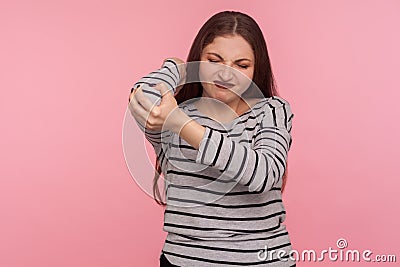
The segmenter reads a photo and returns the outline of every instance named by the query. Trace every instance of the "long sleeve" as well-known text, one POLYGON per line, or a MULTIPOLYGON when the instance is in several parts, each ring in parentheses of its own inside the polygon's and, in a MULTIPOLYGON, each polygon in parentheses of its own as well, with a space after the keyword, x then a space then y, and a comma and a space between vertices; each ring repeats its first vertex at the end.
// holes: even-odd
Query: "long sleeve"
POLYGON ((132 86, 131 90, 131 94, 133 90, 141 85, 143 91, 146 95, 152 102, 154 104, 158 105, 161 99, 161 95, 159 91, 149 85, 160 83, 160 82, 164 82, 170 91, 171 90, 175 95, 177 85, 181 79, 180 75, 179 70, 177 63, 171 59, 166 59, 161 67, 155 71, 154 71, 143 77, 132 86))
POLYGON ((234 140, 226 135, 207 126, 196 157, 196 163, 204 164, 219 169, 222 174, 247 187, 250 192, 254 191, 261 192, 270 190, 282 178, 286 168, 288 152, 291 146, 292 140, 291 133, 293 114, 288 102, 280 97, 275 96, 265 105, 265 109, 260 116, 262 116, 259 129, 252 138, 252 143, 251 147, 246 146, 234 140))
MULTIPOLYGON (((161 99, 161 95, 159 91, 149 85, 164 82, 171 91, 175 93, 177 87, 180 80, 180 76, 179 69, 177 64, 174 60, 170 59, 166 59, 163 64, 160 68, 139 79, 132 87, 131 92, 136 88, 141 85, 143 93, 147 96, 152 103, 158 105, 161 99)), ((158 157, 160 157, 163 151, 162 148, 162 143, 168 143, 168 139, 171 135, 171 131, 159 131, 146 129, 145 127, 136 121, 137 124, 144 134, 146 139, 152 144, 158 157)))

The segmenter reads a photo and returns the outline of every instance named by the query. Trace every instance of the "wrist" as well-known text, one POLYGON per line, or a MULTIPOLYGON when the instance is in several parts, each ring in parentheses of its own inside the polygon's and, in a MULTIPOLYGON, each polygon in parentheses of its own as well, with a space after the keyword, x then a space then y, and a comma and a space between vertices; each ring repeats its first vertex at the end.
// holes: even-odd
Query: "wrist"
POLYGON ((193 120, 192 118, 191 118, 186 114, 178 107, 176 109, 172 111, 171 115, 169 116, 168 120, 170 120, 170 123, 167 124, 171 125, 167 128, 173 132, 179 134, 183 127, 193 120))

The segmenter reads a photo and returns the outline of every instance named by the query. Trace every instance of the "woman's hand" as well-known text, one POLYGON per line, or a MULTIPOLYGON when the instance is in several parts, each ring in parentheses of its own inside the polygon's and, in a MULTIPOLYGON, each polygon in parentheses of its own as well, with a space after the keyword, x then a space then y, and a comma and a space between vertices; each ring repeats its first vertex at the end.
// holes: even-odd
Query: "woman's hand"
POLYGON ((160 90, 162 97, 161 101, 159 105, 153 105, 151 102, 142 91, 141 87, 134 90, 129 97, 129 108, 131 113, 139 124, 150 130, 170 130, 179 134, 180 129, 191 119, 178 107, 177 102, 172 93, 164 83, 160 83, 155 86, 155 89, 160 90))

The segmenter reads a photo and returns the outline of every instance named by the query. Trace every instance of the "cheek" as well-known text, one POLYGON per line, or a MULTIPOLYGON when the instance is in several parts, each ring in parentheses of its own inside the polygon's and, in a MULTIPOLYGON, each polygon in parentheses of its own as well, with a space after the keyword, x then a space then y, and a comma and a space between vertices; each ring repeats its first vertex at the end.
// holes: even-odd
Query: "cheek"
POLYGON ((251 70, 247 71, 243 71, 239 76, 240 84, 241 84, 247 88, 251 83, 253 78, 253 71, 251 70))
POLYGON ((249 79, 252 80, 254 76, 254 68, 249 68, 251 69, 248 69, 243 72, 244 76, 245 76, 249 79))
POLYGON ((210 85, 211 87, 210 81, 211 79, 208 73, 207 73, 200 71, 199 74, 199 79, 202 85, 204 91, 208 93, 210 92, 210 85))
POLYGON ((199 65, 199 76, 200 82, 212 82, 213 80, 214 74, 215 74, 217 70, 217 66, 207 62, 201 62, 199 65))

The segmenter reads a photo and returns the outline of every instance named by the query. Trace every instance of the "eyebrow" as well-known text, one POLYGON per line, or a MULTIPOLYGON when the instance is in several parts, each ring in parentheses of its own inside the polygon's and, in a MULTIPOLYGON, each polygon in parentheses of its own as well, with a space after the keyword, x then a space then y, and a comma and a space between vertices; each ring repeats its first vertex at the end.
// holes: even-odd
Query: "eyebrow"
MULTIPOLYGON (((207 54, 216 56, 217 57, 222 60, 224 59, 219 55, 219 54, 211 52, 208 52, 207 54)), ((243 58, 235 60, 235 62, 238 62, 246 60, 246 61, 253 62, 249 59, 245 58, 243 58)))

